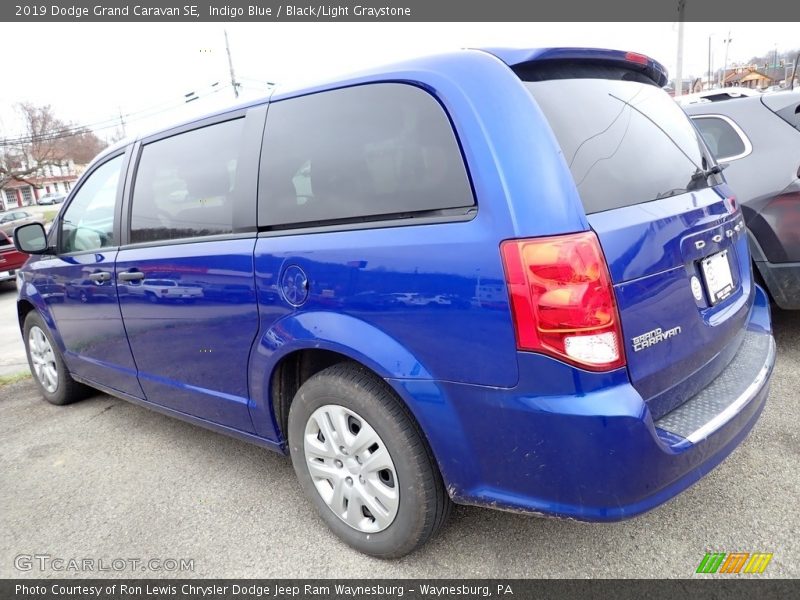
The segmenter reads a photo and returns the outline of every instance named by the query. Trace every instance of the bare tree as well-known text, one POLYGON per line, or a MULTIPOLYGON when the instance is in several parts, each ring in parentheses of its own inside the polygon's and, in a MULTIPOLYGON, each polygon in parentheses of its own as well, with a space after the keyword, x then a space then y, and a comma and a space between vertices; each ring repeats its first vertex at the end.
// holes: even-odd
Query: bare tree
POLYGON ((65 137, 61 141, 62 151, 66 156, 66 158, 77 164, 87 164, 101 151, 108 145, 90 130, 84 127, 74 129, 74 133, 65 137))
POLYGON ((11 181, 19 181, 32 184, 31 179, 41 176, 43 169, 49 166, 62 166, 70 160, 80 164, 86 163, 106 145, 97 136, 85 127, 80 127, 64 122, 57 118, 50 105, 38 106, 28 103, 19 103, 17 108, 25 129, 23 134, 14 138, 0 138, 0 189, 11 181))

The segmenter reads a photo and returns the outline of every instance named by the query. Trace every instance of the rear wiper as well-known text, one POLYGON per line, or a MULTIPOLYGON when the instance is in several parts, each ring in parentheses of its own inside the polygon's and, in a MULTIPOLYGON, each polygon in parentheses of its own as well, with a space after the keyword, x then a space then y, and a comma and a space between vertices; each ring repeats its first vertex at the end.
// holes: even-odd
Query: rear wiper
POLYGON ((657 194, 654 199, 658 200, 671 197, 688 192, 689 190, 686 188, 674 188, 657 194))
MULTIPOLYGON (((629 102, 613 94, 609 93, 608 95, 628 106, 641 115, 656 127, 684 156, 693 166, 695 166, 698 172, 705 172, 667 132, 661 125, 644 112, 629 102)), ((695 181, 694 176, 691 181, 695 181)))
POLYGON ((695 173, 691 176, 691 181, 697 181, 706 179, 712 175, 716 175, 722 173, 723 170, 730 165, 727 163, 720 164, 716 164, 707 169, 703 169, 698 167, 695 173))

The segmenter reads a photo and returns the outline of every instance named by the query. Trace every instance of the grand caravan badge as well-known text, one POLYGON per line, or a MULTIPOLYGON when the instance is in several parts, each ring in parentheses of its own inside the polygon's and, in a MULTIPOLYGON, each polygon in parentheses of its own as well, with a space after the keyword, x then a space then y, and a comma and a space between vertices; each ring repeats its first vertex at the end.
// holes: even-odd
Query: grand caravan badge
POLYGON ((665 331, 660 328, 655 329, 633 338, 632 340, 634 352, 637 352, 664 341, 669 339, 681 333, 681 326, 677 326, 665 331))

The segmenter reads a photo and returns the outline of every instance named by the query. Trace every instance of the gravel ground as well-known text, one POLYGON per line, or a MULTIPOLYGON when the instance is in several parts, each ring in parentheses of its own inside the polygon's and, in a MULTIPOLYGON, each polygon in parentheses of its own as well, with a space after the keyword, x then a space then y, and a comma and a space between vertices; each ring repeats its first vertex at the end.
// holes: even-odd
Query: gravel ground
MULTIPOLYGON (((83 402, 60 409, 41 400, 30 378, 0 388, 0 577, 57 577, 72 574, 47 569, 24 572, 14 568, 17 554, 48 554, 54 557, 103 559, 108 562, 116 558, 194 559, 194 571, 172 575, 207 577, 690 577, 706 551, 757 551, 775 553, 764 577, 798 577, 800 573, 800 474, 798 421, 800 380, 800 313, 774 313, 779 354, 768 405, 751 435, 722 465, 686 492, 650 513, 626 522, 600 525, 540 519, 468 507, 457 507, 447 527, 431 543, 411 556, 395 561, 376 560, 353 552, 330 534, 302 496, 287 458, 101 394, 83 402)), ((124 571, 120 576, 159 576, 163 574, 124 571)))

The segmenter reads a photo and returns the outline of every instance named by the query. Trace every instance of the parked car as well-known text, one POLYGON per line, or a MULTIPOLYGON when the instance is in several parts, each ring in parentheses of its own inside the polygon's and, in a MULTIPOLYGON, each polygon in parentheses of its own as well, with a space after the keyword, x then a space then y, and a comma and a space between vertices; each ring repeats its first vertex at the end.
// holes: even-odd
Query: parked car
POLYGON ((10 237, 16 227, 27 224, 36 222, 41 223, 40 219, 29 212, 20 210, 10 210, 0 214, 0 231, 6 234, 10 237))
POLYGON ((63 203, 67 196, 66 194, 58 193, 50 193, 41 197, 37 200, 37 204, 42 205, 53 205, 63 203))
POLYGON ((164 130, 107 150, 86 170, 47 240, 40 225, 26 225, 14 234, 20 247, 36 255, 22 271, 17 313, 35 379, 48 402, 65 405, 96 389, 291 456, 301 487, 331 530, 356 549, 380 557, 398 557, 420 546, 444 524, 452 502, 590 521, 615 521, 648 511, 681 492, 722 461, 751 431, 766 401, 775 355, 767 296, 753 281, 742 214, 698 131, 662 88, 667 78, 663 66, 642 55, 606 49, 472 50, 416 60, 308 89, 290 91, 164 130), (121 291, 155 273, 201 287, 248 286, 251 299, 231 305, 200 298, 193 304, 144 303, 121 291), (37 277, 68 281, 88 269, 98 285, 117 290, 117 303, 48 303, 39 296, 37 277), (361 303, 381 298, 381 310, 364 310, 361 303))
POLYGON ((760 96, 762 92, 756 89, 735 86, 723 88, 706 90, 700 92, 675 96, 675 101, 684 106, 700 103, 700 104, 718 102, 733 99, 737 99, 756 96, 760 96))
POLYGON ((53 205, 62 203, 66 198, 66 194, 50 193, 52 194, 47 194, 38 199, 37 203, 40 205, 53 205))
POLYGON ((64 291, 67 297, 77 299, 82 303, 86 303, 108 301, 116 303, 117 299, 117 290, 108 286, 103 286, 101 282, 90 278, 84 273, 82 278, 77 279, 67 282, 64 287, 64 291))
POLYGON ((17 271, 19 270, 28 258, 28 255, 18 250, 14 245, 13 240, 0 230, 0 283, 15 280, 17 271))
POLYGON ((143 279, 139 282, 129 283, 126 287, 125 291, 132 296, 139 296, 144 298, 153 303, 178 300, 189 301, 194 301, 203 296, 203 289, 199 286, 180 284, 177 281, 169 279, 143 279))
POLYGON ((800 90, 783 92, 710 105, 693 105, 685 108, 719 162, 728 164, 725 175, 740 205, 749 231, 750 252, 758 273, 776 304, 785 309, 800 309, 800 90))

